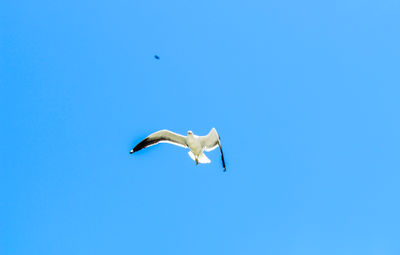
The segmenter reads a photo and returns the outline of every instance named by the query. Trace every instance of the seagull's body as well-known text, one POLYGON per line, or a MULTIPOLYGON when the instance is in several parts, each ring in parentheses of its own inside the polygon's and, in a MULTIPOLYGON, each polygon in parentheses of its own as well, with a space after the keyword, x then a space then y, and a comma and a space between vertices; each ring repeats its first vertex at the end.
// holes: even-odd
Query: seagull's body
POLYGON ((150 146, 160 143, 169 143, 186 148, 191 149, 188 153, 191 158, 197 163, 209 163, 211 162, 206 156, 203 151, 209 151, 213 150, 217 147, 220 148, 222 163, 225 171, 226 170, 225 165, 222 149, 220 142, 220 138, 215 128, 212 128, 210 132, 205 136, 200 136, 194 135, 192 131, 188 131, 187 136, 183 136, 175 133, 168 130, 163 130, 156 132, 152 134, 147 137, 133 148, 130 152, 131 154, 135 152, 150 146))

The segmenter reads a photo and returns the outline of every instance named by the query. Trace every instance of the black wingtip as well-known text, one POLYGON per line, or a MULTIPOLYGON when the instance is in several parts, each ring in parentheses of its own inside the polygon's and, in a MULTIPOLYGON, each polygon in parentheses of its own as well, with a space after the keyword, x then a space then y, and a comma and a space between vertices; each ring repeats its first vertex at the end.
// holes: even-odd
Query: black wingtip
POLYGON ((131 149, 130 154, 133 154, 135 152, 132 150, 131 149))
POLYGON ((226 167, 223 153, 221 143, 220 145, 220 141, 218 141, 218 145, 220 149, 221 154, 221 158, 222 164, 224 170, 222 171, 226 172, 226 167))

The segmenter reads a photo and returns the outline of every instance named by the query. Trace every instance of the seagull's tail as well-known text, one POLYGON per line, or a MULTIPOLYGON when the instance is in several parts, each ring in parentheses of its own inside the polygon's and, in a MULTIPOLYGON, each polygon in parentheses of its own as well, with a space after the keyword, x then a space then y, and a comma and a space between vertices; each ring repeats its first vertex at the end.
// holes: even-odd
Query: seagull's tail
MULTIPOLYGON (((209 163, 212 161, 209 158, 208 159, 204 153, 201 153, 198 157, 198 163, 209 163)), ((191 151, 188 152, 189 156, 193 159, 192 160, 196 161, 196 159, 194 155, 191 151)))
POLYGON ((204 153, 201 153, 198 158, 199 163, 210 163, 211 161, 209 158, 208 159, 204 153))
POLYGON ((196 160, 194 155, 190 150, 188 153, 191 159, 195 161, 196 160))

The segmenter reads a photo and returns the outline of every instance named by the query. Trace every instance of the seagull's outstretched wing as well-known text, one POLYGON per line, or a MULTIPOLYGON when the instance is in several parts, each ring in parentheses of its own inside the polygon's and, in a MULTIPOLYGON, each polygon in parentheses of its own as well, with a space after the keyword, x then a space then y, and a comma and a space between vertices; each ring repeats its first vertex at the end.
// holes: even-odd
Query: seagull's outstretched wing
POLYGON ((131 154, 140 150, 147 147, 160 143, 169 143, 183 147, 188 147, 186 143, 186 137, 172 132, 167 130, 162 130, 152 134, 147 137, 133 148, 130 152, 131 154))
POLYGON ((220 138, 215 128, 212 128, 211 131, 207 135, 200 138, 201 143, 204 148, 205 151, 209 151, 213 150, 218 146, 219 146, 221 154, 222 164, 225 172, 226 170, 225 163, 222 148, 220 142, 220 138))

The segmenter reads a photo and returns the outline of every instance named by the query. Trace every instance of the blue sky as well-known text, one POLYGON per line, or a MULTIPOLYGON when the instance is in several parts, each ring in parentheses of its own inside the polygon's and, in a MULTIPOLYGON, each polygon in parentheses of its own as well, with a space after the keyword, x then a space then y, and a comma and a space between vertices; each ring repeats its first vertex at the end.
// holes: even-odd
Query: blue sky
POLYGON ((308 254, 399 254, 400 130, 400 73, 400 3, 396 1, 196 1, 6 1, 0 5, 0 254, 308 254), (165 128, 181 133, 191 130, 200 135, 207 133, 214 126, 221 135, 228 171, 223 173, 218 150, 208 153, 212 164, 196 166, 184 149, 163 143, 129 156, 130 148, 150 133, 165 128))

